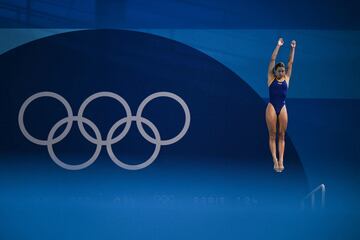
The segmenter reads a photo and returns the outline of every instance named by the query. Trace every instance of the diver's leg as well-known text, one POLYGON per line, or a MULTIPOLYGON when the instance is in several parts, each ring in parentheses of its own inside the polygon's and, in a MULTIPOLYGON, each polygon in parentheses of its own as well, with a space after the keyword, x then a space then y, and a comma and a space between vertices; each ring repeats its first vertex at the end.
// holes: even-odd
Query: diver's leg
POLYGON ((278 170, 278 161, 276 155, 276 129, 277 117, 276 112, 272 104, 270 103, 268 103, 266 110, 266 121, 268 129, 269 137, 269 146, 273 161, 275 170, 278 170))
POLYGON ((286 106, 284 105, 281 110, 279 114, 279 122, 278 137, 278 141, 279 159, 279 169, 282 170, 284 169, 283 162, 284 158, 285 142, 285 136, 288 123, 288 116, 286 106))

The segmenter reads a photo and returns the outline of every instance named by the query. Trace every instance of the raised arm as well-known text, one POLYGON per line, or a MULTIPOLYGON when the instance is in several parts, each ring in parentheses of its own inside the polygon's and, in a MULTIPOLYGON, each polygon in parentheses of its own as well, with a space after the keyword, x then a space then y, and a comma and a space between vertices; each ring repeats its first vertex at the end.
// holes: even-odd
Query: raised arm
POLYGON ((283 38, 279 38, 277 45, 274 50, 272 54, 268 68, 268 86, 271 80, 272 81, 274 76, 273 69, 275 65, 275 61, 278 54, 280 48, 284 43, 284 42, 283 38))
POLYGON ((294 40, 292 40, 288 63, 286 74, 287 80, 289 81, 291 76, 292 70, 292 66, 294 61, 294 57, 296 45, 296 41, 294 40))

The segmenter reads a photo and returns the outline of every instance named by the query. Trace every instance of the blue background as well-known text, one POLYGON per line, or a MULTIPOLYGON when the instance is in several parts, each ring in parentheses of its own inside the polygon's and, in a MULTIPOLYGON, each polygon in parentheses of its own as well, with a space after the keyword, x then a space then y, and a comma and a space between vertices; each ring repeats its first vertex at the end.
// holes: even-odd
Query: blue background
MULTIPOLYGON (((274 238, 286 238, 349 239, 359 235, 356 222, 359 218, 359 143, 359 67, 360 35, 356 1, 251 2, 220 1, 113 1, 1 1, 1 43, 1 107, 4 111, 1 120, 1 214, 5 220, 0 232, 3 239, 45 239, 104 238, 123 237, 127 239, 145 237, 152 239, 169 238, 274 238), (83 100, 92 93, 101 90, 111 90, 125 97, 130 102, 133 113, 141 100, 154 91, 171 90, 182 96, 189 105, 193 119, 189 133, 179 143, 163 148, 159 158, 147 169, 135 173, 117 168, 104 153, 89 169, 77 172, 68 172, 55 165, 48 156, 45 148, 30 143, 19 132, 16 120, 19 107, 28 96, 45 89, 58 92, 70 101, 75 113, 83 100), (270 155, 267 148, 264 115, 267 98, 266 71, 269 58, 279 36, 285 37, 285 45, 280 51, 278 60, 287 61, 290 40, 296 39, 298 43, 287 103, 289 118, 284 175, 276 175, 272 170, 270 155), (327 186, 326 210, 303 211, 293 206, 309 191, 323 182, 327 186), (99 31, 99 39, 86 35, 87 31, 76 32, 76 29, 95 29, 99 28, 124 29, 132 30, 119 34, 109 30, 99 31), (133 43, 132 34, 146 32, 128 53, 120 47, 133 43), (67 31, 75 31, 71 42, 64 34, 45 39, 40 38, 67 31), (91 44, 100 39, 106 43, 96 50, 91 44), (117 81, 123 76, 133 79, 131 85, 125 80, 117 81), (172 68, 162 69, 165 60, 172 68), (147 83, 146 76, 157 76, 147 83), (207 119, 206 125, 201 122, 204 115, 207 119), (130 56, 139 56, 128 63, 130 56), (259 143, 255 150, 253 142, 259 143)), ((44 101, 31 111, 32 130, 40 136, 46 136, 48 130, 63 114, 60 106, 53 102, 51 107, 44 101), (46 115, 49 122, 41 122, 38 116, 44 109, 50 110, 46 115)), ((171 103, 158 103, 158 108, 173 112, 167 115, 160 112, 146 112, 157 124, 161 133, 172 136, 182 123, 177 121, 181 109, 171 103)), ((129 140, 118 148, 119 154, 126 152, 128 162, 142 159, 153 150, 133 129, 129 140), (140 145, 141 153, 133 146, 140 145)), ((78 140, 83 138, 75 131, 69 141, 58 149, 72 162, 86 157, 94 146, 78 140)), ((99 109, 112 115, 111 101, 94 106, 92 113, 105 133, 115 118, 96 116, 99 109)))

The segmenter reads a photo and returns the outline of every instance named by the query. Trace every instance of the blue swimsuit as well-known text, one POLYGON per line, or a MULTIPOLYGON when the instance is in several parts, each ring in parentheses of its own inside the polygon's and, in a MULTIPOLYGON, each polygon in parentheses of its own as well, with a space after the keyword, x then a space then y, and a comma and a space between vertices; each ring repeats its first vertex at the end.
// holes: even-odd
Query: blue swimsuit
POLYGON ((285 100, 287 95, 287 90, 288 88, 286 80, 285 80, 281 82, 279 81, 275 78, 269 87, 269 97, 270 97, 269 101, 273 106, 275 110, 277 115, 279 115, 282 108, 285 104, 285 100))

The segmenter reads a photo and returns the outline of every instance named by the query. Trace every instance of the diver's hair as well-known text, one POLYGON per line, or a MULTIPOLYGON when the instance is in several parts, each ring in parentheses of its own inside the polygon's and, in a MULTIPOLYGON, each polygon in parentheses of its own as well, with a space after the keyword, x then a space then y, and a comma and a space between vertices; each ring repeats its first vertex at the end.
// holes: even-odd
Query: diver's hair
POLYGON ((275 66, 273 70, 274 74, 275 72, 277 69, 277 68, 282 67, 286 68, 285 67, 285 64, 282 62, 278 62, 275 66))

